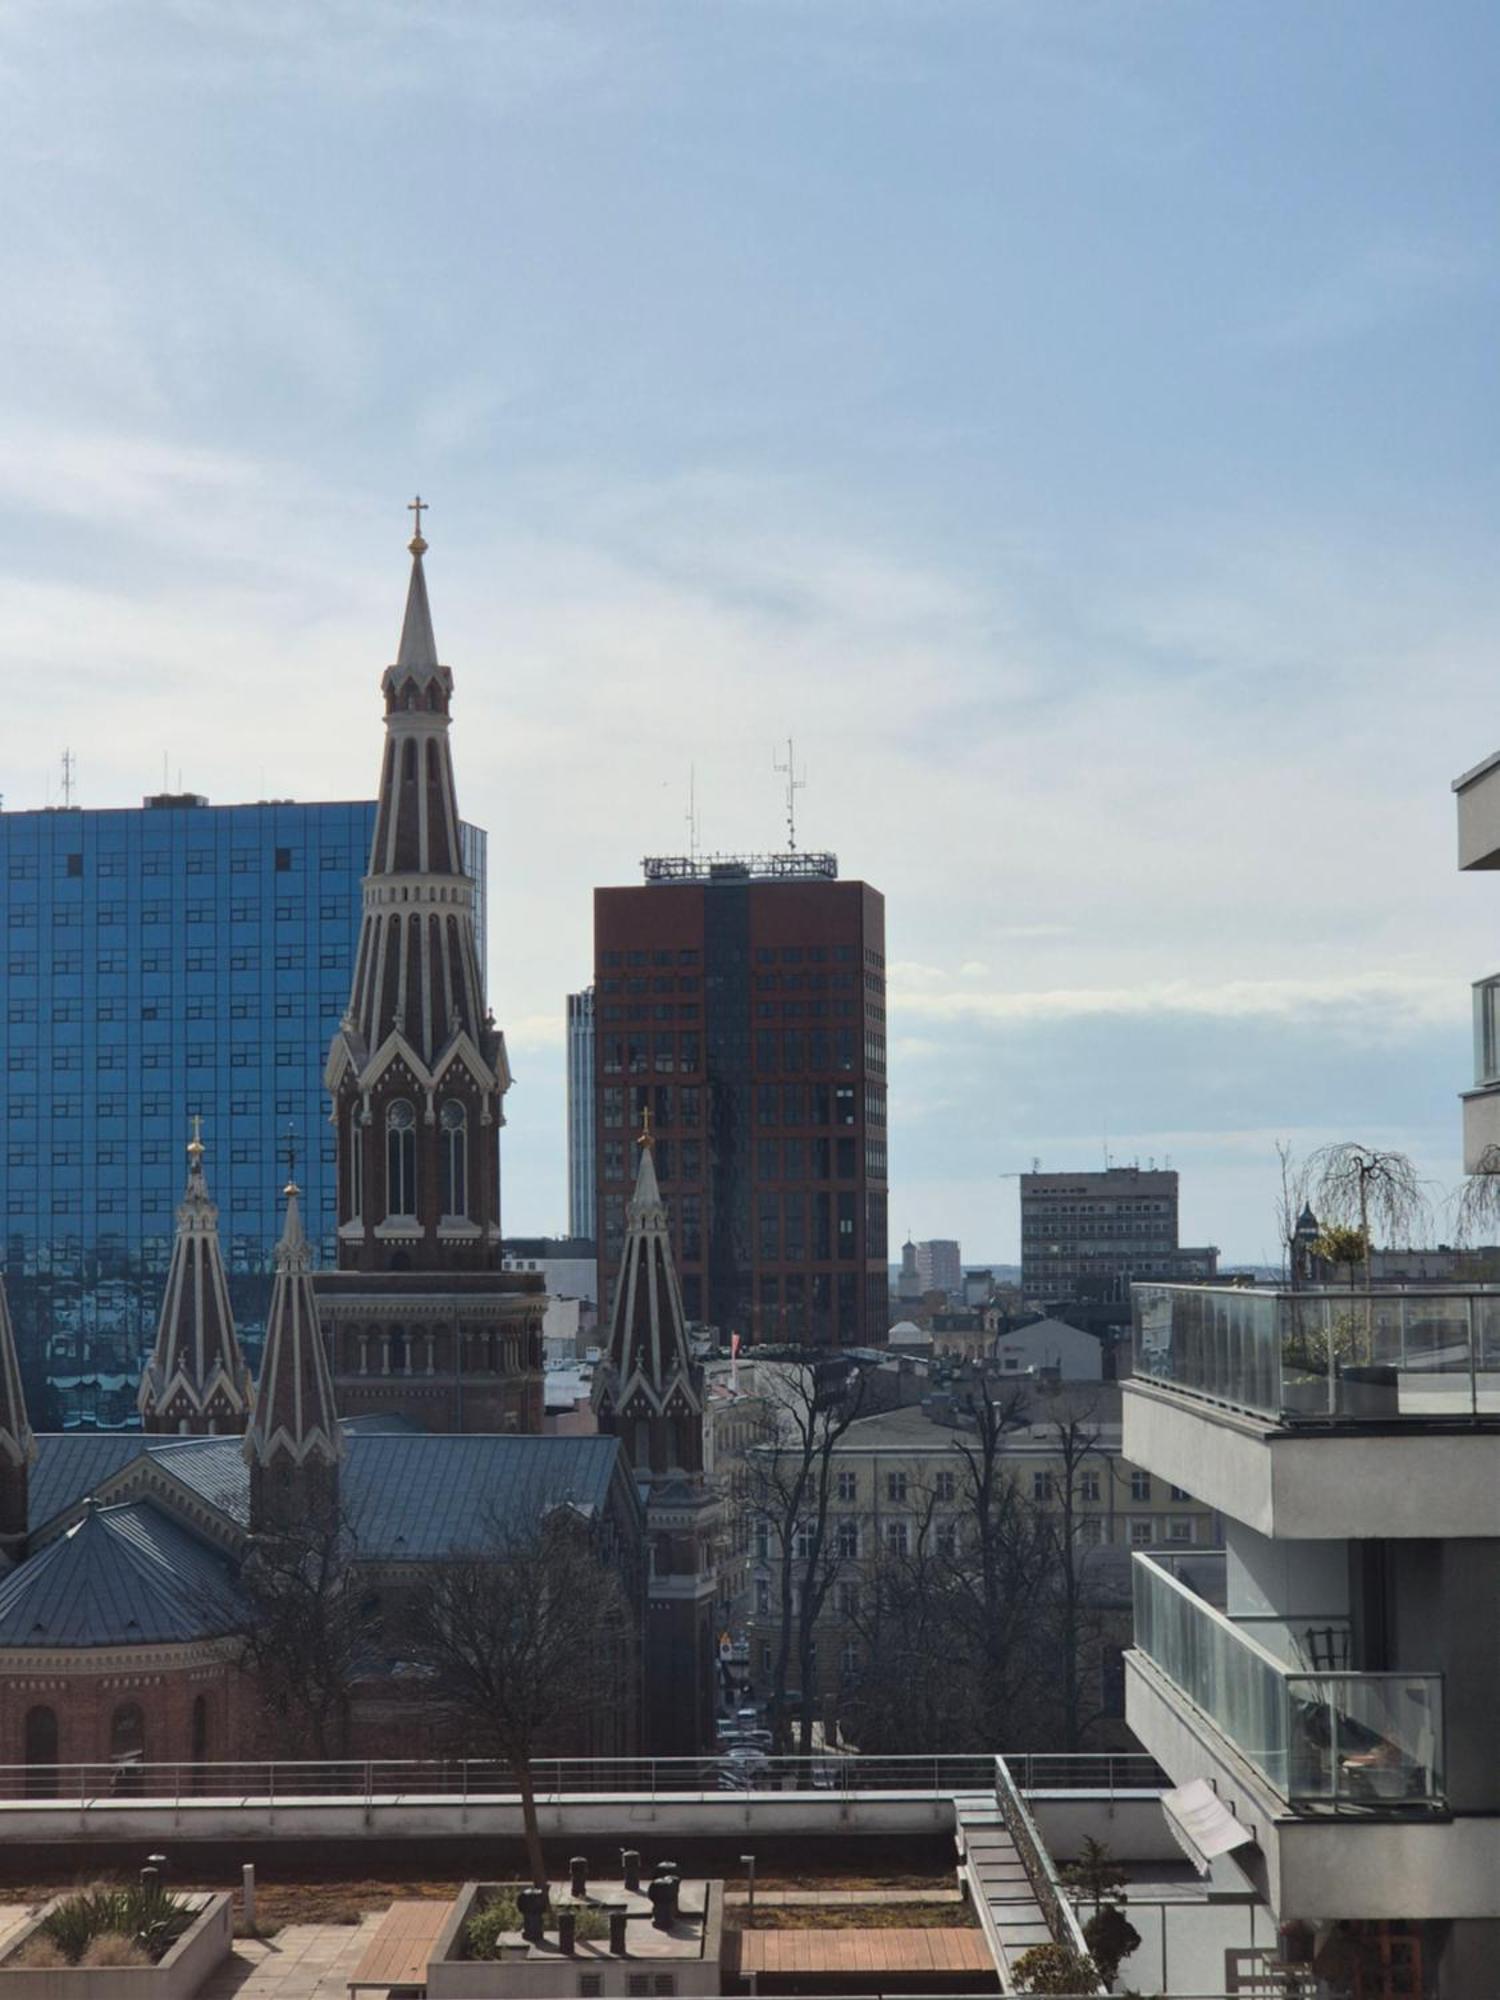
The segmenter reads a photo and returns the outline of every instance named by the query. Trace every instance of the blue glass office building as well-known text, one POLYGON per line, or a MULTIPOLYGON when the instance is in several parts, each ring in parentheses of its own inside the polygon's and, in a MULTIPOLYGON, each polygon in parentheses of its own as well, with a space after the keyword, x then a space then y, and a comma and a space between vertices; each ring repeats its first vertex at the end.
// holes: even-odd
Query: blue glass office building
MULTIPOLYGON (((190 1117, 201 1113, 209 1176, 240 1330, 253 1366, 268 1300, 289 1129, 295 1136, 305 1215, 323 1262, 333 1262, 333 1148, 321 1078, 328 1045, 348 999, 375 802, 212 806, 194 796, 150 798, 139 810, 0 812, 0 946, 4 959, 4 1062, 0 1069, 0 1191, 6 1281, 27 1381, 54 1383, 53 1421, 132 1422, 139 1369, 151 1346, 183 1180, 190 1117)), ((478 884, 482 952, 486 835, 464 827, 464 866, 478 884)))

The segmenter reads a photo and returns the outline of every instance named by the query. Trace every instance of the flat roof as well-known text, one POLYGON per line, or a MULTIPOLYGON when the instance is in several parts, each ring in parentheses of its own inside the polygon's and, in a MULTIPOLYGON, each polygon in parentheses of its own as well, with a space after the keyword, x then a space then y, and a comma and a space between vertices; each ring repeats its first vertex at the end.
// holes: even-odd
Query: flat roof
POLYGON ((1487 774, 1500 764, 1500 751, 1496 751, 1452 781, 1452 791, 1458 792, 1487 774))

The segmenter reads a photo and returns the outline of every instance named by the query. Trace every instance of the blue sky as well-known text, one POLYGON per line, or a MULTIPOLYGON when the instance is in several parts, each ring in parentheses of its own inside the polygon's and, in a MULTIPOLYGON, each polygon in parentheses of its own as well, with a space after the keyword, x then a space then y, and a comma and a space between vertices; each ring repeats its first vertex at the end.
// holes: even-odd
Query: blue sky
POLYGON ((506 1143, 508 1228, 562 1224, 562 995, 587 973, 591 885, 632 879, 641 853, 681 847, 690 767, 710 846, 767 846, 781 831, 771 744, 793 730, 808 771, 801 829, 887 893, 892 979, 892 1226, 1013 1255, 1016 1167, 1169 1156, 1183 1171, 1184 1232, 1243 1258, 1273 1255, 1274 1138, 1396 1142, 1437 1182, 1456 1179, 1470 980, 1497 969, 1495 885, 1455 875, 1451 777, 1500 745, 1500 578, 1495 561, 1499 18, 1491 5, 885 0, 554 0, 535 6, 382 0, 0 0, 0 647, 13 697, 0 757, 6 803, 45 803, 69 744, 87 804, 133 803, 169 769, 214 798, 364 794, 378 767, 378 675, 397 637, 411 492, 427 495, 439 645, 455 669, 461 799, 492 832, 491 988, 517 1071, 506 1143))

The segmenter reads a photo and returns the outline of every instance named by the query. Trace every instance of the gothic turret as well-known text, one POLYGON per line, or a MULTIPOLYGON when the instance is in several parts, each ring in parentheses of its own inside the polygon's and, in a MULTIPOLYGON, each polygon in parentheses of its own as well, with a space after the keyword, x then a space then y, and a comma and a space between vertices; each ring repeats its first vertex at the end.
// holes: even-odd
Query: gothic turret
POLYGON ((701 1474, 703 1467, 703 1377, 691 1356, 666 1215, 654 1167, 654 1144, 648 1127, 641 1137, 637 1180, 627 1211, 627 1232, 614 1295, 608 1356, 597 1377, 594 1398, 601 1429, 622 1435, 639 1479, 661 1480, 701 1474))
POLYGON ((311 1278, 311 1251, 301 1223, 296 1184, 287 1184, 285 1227, 276 1251, 274 1283, 254 1408, 243 1449, 250 1468, 252 1533, 268 1533, 332 1520, 338 1508, 338 1468, 345 1451, 311 1278))
POLYGON ((17 1353, 4 1282, 0 1276, 0 1563, 20 1561, 26 1553, 29 1471, 38 1453, 26 1409, 17 1353))
POLYGON ((411 543, 412 569, 396 662, 382 676, 386 737, 352 992, 326 1068, 338 1151, 338 1261, 342 1270, 481 1271, 500 1267, 499 1132, 509 1076, 504 1043, 487 1012, 476 930, 476 883, 464 870, 449 737, 453 674, 438 661, 423 563, 428 550, 419 528, 411 543))
POLYGON ((650 1562, 645 1686, 649 1741, 665 1754, 695 1754, 713 1741, 716 1646, 713 1612, 717 1588, 714 1553, 720 1506, 704 1479, 704 1374, 691 1356, 666 1212, 658 1187, 649 1121, 641 1136, 637 1182, 627 1210, 627 1234, 614 1294, 608 1355, 595 1377, 593 1400, 601 1432, 617 1436, 645 1496, 650 1562))
POLYGON ((244 1431, 249 1414, 250 1388, 235 1329, 217 1231, 217 1209, 209 1196, 203 1169, 204 1147, 195 1122, 194 1137, 188 1146, 189 1170, 184 1198, 177 1212, 177 1231, 153 1354, 143 1374, 138 1400, 144 1430, 196 1434, 244 1431))

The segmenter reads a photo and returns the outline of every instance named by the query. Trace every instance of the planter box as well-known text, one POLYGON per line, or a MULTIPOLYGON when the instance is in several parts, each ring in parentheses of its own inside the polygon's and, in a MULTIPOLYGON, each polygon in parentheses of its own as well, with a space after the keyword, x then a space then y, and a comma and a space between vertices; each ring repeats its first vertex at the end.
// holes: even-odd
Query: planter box
POLYGON ((524 1947, 517 1956, 496 1960, 473 1960, 459 1956, 466 1923, 497 1884, 466 1883, 437 1938, 427 1970, 427 1990, 432 2000, 566 2000, 587 1990, 610 1999, 629 1995, 643 1976, 650 1980, 652 1993, 690 2000, 722 1993, 723 1885, 719 1880, 684 1883, 684 1890, 703 1897, 703 1911, 691 1905, 682 1929, 670 1938, 652 1931, 643 1897, 625 1895, 621 1883, 595 1880, 589 1885, 592 1899, 605 1902, 628 1901, 632 1910, 625 1959, 612 1956, 604 1939, 580 1944, 575 1955, 563 1955, 551 1942, 539 1952, 524 1947))
POLYGON ((67 1897, 54 1897, 14 1939, 0 1967, 0 2000, 99 2000, 191 2000, 211 1972, 228 1957, 232 1946, 232 1897, 220 1892, 193 1898, 200 1906, 195 1921, 158 1964, 152 1966, 27 1968, 14 1965, 15 1955, 40 1927, 43 1919, 67 1897))

